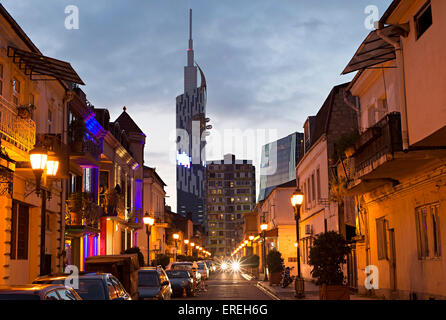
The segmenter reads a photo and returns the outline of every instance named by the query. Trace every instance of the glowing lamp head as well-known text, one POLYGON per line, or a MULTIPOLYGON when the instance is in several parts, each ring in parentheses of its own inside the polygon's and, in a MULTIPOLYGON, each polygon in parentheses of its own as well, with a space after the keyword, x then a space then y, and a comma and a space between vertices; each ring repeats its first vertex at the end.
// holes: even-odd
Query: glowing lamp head
POLYGON ((155 220, 153 219, 155 218, 148 216, 144 216, 146 217, 143 217, 144 224, 150 226, 152 226, 153 225, 155 220))
POLYGON ((184 242, 186 245, 189 244, 189 240, 187 239, 185 239, 184 242))
POLYGON ((40 147, 36 147, 29 152, 31 165, 33 170, 44 170, 46 166, 47 162, 48 155, 46 150, 40 147))
POLYGON ((173 238, 176 240, 180 239, 179 238, 179 234, 175 233, 174 235, 173 233, 173 238))
POLYGON ((59 165, 59 161, 57 160, 48 160, 46 164, 46 168, 47 176, 56 176, 57 172, 58 172, 59 165))
POLYGON ((190 246, 193 247, 195 246, 195 243, 191 242, 193 243, 190 243, 190 246))
POLYGON ((260 229, 263 231, 267 230, 268 226, 268 224, 264 223, 263 222, 260 226, 260 229))
POLYGON ((293 194, 291 197, 291 203, 293 207, 301 206, 303 202, 304 195, 303 194, 300 190, 301 189, 297 189, 293 194))
POLYGON ((249 243, 248 242, 250 241, 246 240, 244 242, 245 245, 249 243))
POLYGON ((250 237, 249 235, 249 239, 251 242, 254 238, 254 236, 252 234, 250 237))

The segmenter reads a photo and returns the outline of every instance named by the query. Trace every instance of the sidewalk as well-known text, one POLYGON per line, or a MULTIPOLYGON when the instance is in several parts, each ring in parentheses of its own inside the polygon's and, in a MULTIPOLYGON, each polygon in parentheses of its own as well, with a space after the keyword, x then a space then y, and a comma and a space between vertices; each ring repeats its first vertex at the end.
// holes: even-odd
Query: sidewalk
MULTIPOLYGON (((264 273, 259 275, 259 280, 257 280, 257 286, 261 289, 266 291, 277 298, 281 300, 319 300, 319 287, 311 281, 305 281, 305 298, 301 299, 295 298, 295 293, 294 282, 286 288, 282 288, 281 286, 272 286, 267 282, 263 281, 264 277, 264 273)), ((370 297, 352 293, 350 296, 350 300, 376 300, 377 298, 370 297)), ((254 281, 254 279, 251 280, 254 281)))

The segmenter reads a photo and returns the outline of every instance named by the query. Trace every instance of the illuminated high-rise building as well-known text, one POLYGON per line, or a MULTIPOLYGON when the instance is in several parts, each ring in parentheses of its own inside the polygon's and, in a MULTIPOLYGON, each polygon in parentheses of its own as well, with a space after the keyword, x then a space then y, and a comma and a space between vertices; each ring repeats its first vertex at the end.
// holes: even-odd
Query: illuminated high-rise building
POLYGON ((192 36, 192 9, 190 9, 189 45, 187 51, 187 64, 184 69, 184 93, 179 95, 176 100, 177 154, 176 178, 177 188, 177 212, 184 216, 191 212, 194 223, 204 224, 205 220, 205 199, 204 182, 205 178, 204 171, 206 162, 204 149, 205 145, 204 137, 208 134, 206 130, 212 127, 205 124, 210 120, 205 117, 206 107, 207 89, 205 76, 200 67, 195 63, 192 36), (201 84, 197 88, 197 71, 199 71, 201 76, 201 84))

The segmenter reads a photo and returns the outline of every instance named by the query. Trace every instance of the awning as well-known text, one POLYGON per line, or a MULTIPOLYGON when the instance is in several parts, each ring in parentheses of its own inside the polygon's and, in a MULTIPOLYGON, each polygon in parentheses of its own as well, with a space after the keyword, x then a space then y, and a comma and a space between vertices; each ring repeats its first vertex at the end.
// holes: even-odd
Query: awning
MULTIPOLYGON (((347 66, 341 74, 347 74, 359 70, 364 69, 395 59, 396 57, 395 52, 395 48, 384 40, 380 38, 375 30, 370 33, 363 42, 347 66)), ((396 26, 389 26, 382 29, 382 33, 391 39, 396 42, 400 42, 400 35, 402 35, 402 30, 396 26)))
POLYGON ((55 79, 59 80, 63 80, 83 85, 84 83, 69 63, 48 57, 9 46, 8 49, 8 57, 12 57, 13 61, 25 74, 30 76, 31 80, 51 80, 55 79), (49 77, 51 78, 44 78, 49 77))

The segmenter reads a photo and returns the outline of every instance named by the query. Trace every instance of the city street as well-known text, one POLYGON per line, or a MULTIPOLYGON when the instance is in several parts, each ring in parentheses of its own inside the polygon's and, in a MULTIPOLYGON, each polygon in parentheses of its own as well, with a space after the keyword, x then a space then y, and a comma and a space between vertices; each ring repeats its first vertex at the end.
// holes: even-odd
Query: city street
POLYGON ((211 279, 206 282, 207 288, 207 292, 201 292, 198 296, 190 298, 175 298, 175 300, 272 300, 273 298, 256 286, 257 281, 249 281, 243 278, 240 273, 217 273, 211 276, 211 279))

